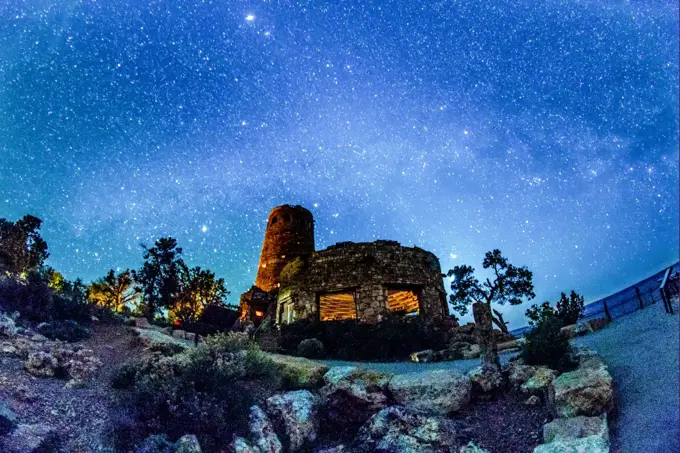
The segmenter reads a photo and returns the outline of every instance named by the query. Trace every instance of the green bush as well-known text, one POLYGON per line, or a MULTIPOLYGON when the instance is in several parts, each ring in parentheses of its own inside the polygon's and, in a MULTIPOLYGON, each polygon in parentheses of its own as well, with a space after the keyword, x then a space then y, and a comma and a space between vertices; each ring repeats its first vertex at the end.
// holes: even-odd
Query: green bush
POLYGON ((154 342, 148 349, 153 352, 157 352, 164 356, 171 356, 183 352, 186 348, 180 344, 174 343, 158 342, 154 342))
POLYGON ((322 342, 315 338, 302 340, 297 348, 297 355, 303 357, 311 359, 318 359, 324 357, 324 347, 322 342))
POLYGON ((562 319, 553 316, 544 318, 529 332, 525 335, 526 339, 522 349, 522 357, 527 365, 539 365, 562 371, 566 371, 574 367, 574 363, 571 362, 570 354, 571 350, 568 338, 560 331, 562 327, 562 319))
POLYGON ((91 335, 91 330, 77 322, 72 320, 68 320, 64 321, 55 321, 38 325, 37 331, 41 334, 51 339, 55 339, 70 342, 77 342, 89 338, 91 335))
POLYGON ((323 344, 325 356, 346 360, 403 360, 415 351, 427 349, 441 350, 446 348, 446 333, 419 317, 411 317, 393 313, 386 317, 382 322, 375 324, 361 323, 355 320, 330 321, 320 322, 308 320, 301 320, 281 326, 280 348, 286 353, 295 354, 300 343, 305 339, 316 338, 323 344))
POLYGON ((281 377, 272 361, 243 335, 230 333, 208 337, 206 343, 171 356, 157 354, 121 367, 115 375, 111 385, 117 388, 128 388, 120 396, 119 400, 122 410, 129 411, 143 428, 143 435, 163 433, 173 440, 187 433, 197 434, 204 451, 216 451, 230 442, 233 434, 244 430, 247 425, 248 408, 281 387, 281 377))

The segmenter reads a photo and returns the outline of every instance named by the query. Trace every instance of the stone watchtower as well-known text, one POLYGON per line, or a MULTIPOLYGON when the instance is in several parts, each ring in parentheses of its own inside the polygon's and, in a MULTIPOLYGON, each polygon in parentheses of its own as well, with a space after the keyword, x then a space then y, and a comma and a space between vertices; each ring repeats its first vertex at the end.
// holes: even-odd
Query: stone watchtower
POLYGON ((314 220, 310 211, 301 206, 282 205, 272 209, 269 216, 259 263, 258 271, 255 286, 264 291, 269 292, 279 288, 279 276, 286 264, 297 257, 303 257, 311 255, 314 251, 314 220))
POLYGON ((298 257, 307 257, 314 253, 314 220, 310 211, 300 206, 281 205, 274 208, 269 214, 255 285, 240 297, 241 318, 252 320, 257 327, 268 313, 276 314, 276 297, 279 287, 279 278, 282 270, 288 263, 298 257))

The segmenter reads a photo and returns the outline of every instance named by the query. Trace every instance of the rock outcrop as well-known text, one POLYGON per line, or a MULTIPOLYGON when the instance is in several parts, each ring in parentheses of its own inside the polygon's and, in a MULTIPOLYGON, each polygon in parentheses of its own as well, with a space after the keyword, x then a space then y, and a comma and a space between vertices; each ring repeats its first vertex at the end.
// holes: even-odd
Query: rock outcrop
POLYGON ((438 370, 436 371, 408 373, 397 375, 390 381, 388 388, 396 402, 405 406, 410 409, 427 413, 443 415, 460 410, 469 403, 471 395, 471 383, 469 378, 464 374, 454 370, 438 370))
POLYGON ((485 395, 494 393, 501 389, 504 385, 503 377, 499 369, 494 366, 493 366, 487 364, 476 367, 467 374, 471 382, 473 395, 485 395))
POLYGON ((564 373, 553 381, 549 394, 551 404, 558 417, 595 416, 612 411, 614 407, 614 399, 611 376, 604 365, 594 367, 581 367, 571 372, 564 373))
POLYGON ((441 417, 424 415, 400 406, 390 406, 375 414, 360 430, 356 438, 353 452, 398 452, 405 453, 428 452, 456 452, 462 443, 459 433, 459 426, 452 420, 441 417))
POLYGON ((319 426, 318 413, 318 397, 307 390, 299 390, 273 396, 267 399, 267 411, 271 416, 274 423, 284 435, 284 445, 292 452, 312 444, 316 440, 319 426))

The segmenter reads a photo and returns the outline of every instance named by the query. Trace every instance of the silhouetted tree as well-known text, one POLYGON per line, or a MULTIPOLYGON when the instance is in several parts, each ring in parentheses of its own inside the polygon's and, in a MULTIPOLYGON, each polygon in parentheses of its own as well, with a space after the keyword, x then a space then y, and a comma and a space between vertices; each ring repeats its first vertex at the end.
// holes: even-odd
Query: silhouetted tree
POLYGON ((581 318, 584 310, 584 297, 572 290, 568 298, 565 293, 561 293, 561 296, 557 303, 556 309, 547 301, 540 305, 534 304, 524 313, 529 320, 529 326, 535 326, 550 318, 558 318, 562 326, 566 326, 574 324, 581 318))
POLYGON ((151 321, 160 309, 172 307, 181 288, 180 279, 180 272, 183 262, 180 257, 182 249, 178 247, 175 239, 170 237, 157 239, 154 247, 150 248, 143 246, 145 262, 139 271, 133 271, 133 278, 137 285, 142 297, 140 302, 144 316, 151 321))
POLYGON ((188 323, 192 323, 196 321, 205 307, 210 305, 221 306, 226 306, 226 298, 229 293, 226 288, 223 279, 216 279, 213 272, 196 267, 190 269, 181 262, 180 271, 180 290, 170 312, 171 319, 179 321, 183 324, 188 323))
POLYGON ((564 326, 574 324, 582 317, 585 308, 584 297, 572 290, 568 298, 565 293, 562 293, 560 299, 557 303, 557 316, 562 319, 564 326))
POLYGON ((508 303, 512 305, 522 304, 524 298, 531 299, 535 297, 532 279, 532 272, 525 267, 517 267, 508 263, 507 259, 503 257, 500 250, 496 249, 486 253, 483 262, 483 268, 493 270, 493 281, 488 278, 482 284, 474 275, 474 268, 466 265, 457 266, 448 272, 448 276, 452 277, 450 301, 455 311, 462 315, 467 314, 470 305, 477 304, 478 309, 475 315, 475 322, 483 324, 478 326, 484 338, 482 348, 489 348, 488 352, 483 352, 483 360, 498 365, 498 360, 493 333, 493 322, 504 332, 508 332, 507 327, 503 321, 492 315, 491 303, 502 305, 508 303))
POLYGON ((112 268, 105 276, 97 280, 90 285, 89 290, 89 297, 92 302, 98 305, 106 307, 114 311, 119 312, 128 304, 132 302, 137 298, 137 294, 133 286, 132 274, 130 270, 125 270, 117 274, 112 268))
POLYGON ((49 255, 47 251, 47 243, 43 240, 38 231, 43 221, 31 215, 27 215, 15 222, 9 221, 4 218, 0 219, 0 269, 15 275, 22 275, 33 269, 40 268, 49 255))

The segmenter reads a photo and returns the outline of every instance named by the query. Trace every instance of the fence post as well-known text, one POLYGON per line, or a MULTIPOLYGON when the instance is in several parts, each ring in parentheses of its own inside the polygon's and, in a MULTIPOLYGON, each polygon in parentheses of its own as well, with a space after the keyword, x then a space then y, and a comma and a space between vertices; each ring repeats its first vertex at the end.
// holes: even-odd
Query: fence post
POLYGON ((664 305, 665 312, 670 313, 669 309, 669 305, 670 305, 663 287, 660 290, 661 297, 664 305))
POLYGON ((607 305, 607 301, 605 299, 603 302, 604 308, 604 312, 609 322, 613 321, 607 305))
POLYGON ((639 303, 640 309, 643 309, 644 307, 643 301, 641 295, 639 288, 636 285, 635 289, 636 293, 639 303))
POLYGON ((669 288, 664 288, 664 293, 665 291, 666 298, 668 305, 668 310, 669 314, 673 315, 674 314, 672 306, 672 301, 670 293, 671 292, 667 289, 669 288))

